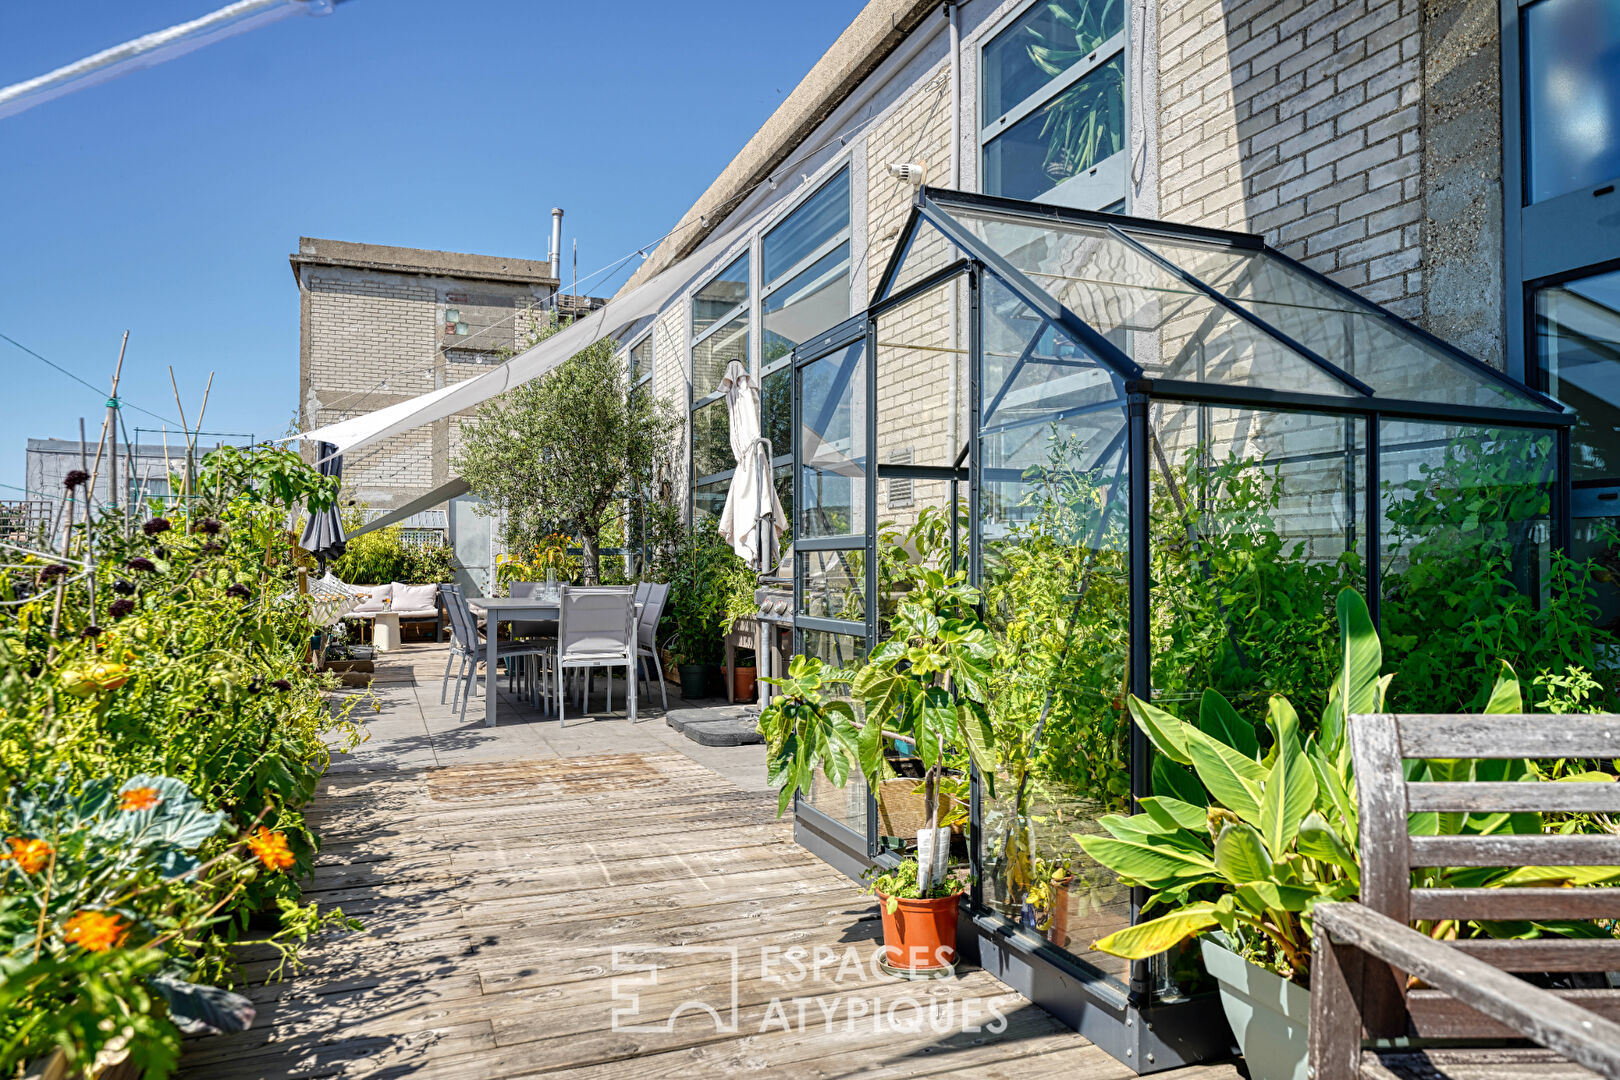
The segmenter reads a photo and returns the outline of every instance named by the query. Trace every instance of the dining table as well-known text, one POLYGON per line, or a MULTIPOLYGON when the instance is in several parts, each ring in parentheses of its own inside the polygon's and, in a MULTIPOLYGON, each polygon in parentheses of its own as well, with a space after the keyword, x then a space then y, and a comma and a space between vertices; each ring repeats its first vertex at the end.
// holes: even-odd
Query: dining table
POLYGON ((467 605, 474 613, 485 617, 488 625, 484 646, 486 652, 485 675, 485 723, 487 727, 495 727, 497 722, 497 686, 496 673, 498 645, 498 622, 542 622, 558 620, 560 612, 560 597, 467 597, 467 605))

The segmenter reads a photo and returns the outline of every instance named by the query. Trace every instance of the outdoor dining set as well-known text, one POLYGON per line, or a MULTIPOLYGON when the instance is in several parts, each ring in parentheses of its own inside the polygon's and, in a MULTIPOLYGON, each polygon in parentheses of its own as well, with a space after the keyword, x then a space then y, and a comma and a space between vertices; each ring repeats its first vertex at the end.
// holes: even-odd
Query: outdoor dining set
POLYGON ((587 709, 594 670, 607 671, 606 709, 612 709, 613 670, 624 669, 629 718, 637 720, 638 680, 656 677, 663 705, 668 708, 662 666, 655 644, 655 632, 668 595, 668 585, 576 586, 539 582, 512 582, 507 597, 467 597, 458 585, 445 583, 438 586, 450 626, 451 640, 441 692, 441 703, 456 684, 451 704, 464 718, 480 664, 484 667, 485 726, 497 725, 496 668, 504 664, 511 693, 519 693, 546 716, 554 711, 560 725, 565 723, 566 701, 571 691, 582 713, 587 709))

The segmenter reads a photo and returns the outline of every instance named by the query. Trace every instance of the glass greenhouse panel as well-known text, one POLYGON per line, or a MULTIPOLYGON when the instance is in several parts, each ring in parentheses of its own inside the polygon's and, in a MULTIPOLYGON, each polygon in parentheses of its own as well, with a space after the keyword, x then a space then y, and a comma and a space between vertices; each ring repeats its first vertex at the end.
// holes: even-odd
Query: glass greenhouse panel
POLYGON ((1378 397, 1459 405, 1551 411, 1538 400, 1425 340, 1403 322, 1386 317, 1377 310, 1267 252, 1141 234, 1139 240, 1300 343, 1369 385, 1378 397))
POLYGON ((829 668, 846 668, 864 658, 867 651, 864 637, 807 629, 801 631, 800 654, 821 659, 829 668))
POLYGON ((729 477, 719 481, 694 487, 693 492, 694 516, 698 518, 711 517, 717 521, 721 517, 731 482, 729 477))
POLYGON ((814 809, 850 831, 864 843, 867 834, 868 788, 864 778, 857 773, 851 776, 843 788, 836 787, 818 770, 815 774, 807 801, 814 809))
POLYGON ((802 597, 798 614, 816 617, 838 619, 864 623, 866 616, 865 550, 845 550, 799 551, 796 571, 802 584, 802 597))
POLYGON ((804 538, 861 535, 866 531, 865 498, 867 386, 864 361, 866 345, 864 338, 836 352, 804 365, 800 370, 800 425, 795 449, 801 470, 801 498, 795 535, 804 538))
POLYGON ((966 277, 958 275, 876 316, 876 462, 952 467, 962 455, 967 426, 967 331, 966 277))
POLYGON ((1116 958, 1090 953, 1088 943, 1130 923, 1129 890, 1084 855, 1073 836, 1096 832, 1098 816, 1127 809, 1130 796, 1130 722, 1124 705, 1129 676, 1128 504, 1130 481, 1125 451, 1126 413, 1117 407, 1029 426, 1016 459, 1007 465, 1007 433, 991 433, 982 438, 979 523, 985 615, 1006 657, 991 680, 991 718, 1002 764, 985 780, 979 841, 985 905, 1116 978, 1125 979, 1129 966, 1116 958))
POLYGON ((1179 403, 1155 403, 1150 410, 1152 669, 1154 702, 1182 719, 1196 720, 1205 689, 1217 689, 1246 719, 1263 725, 1270 694, 1284 694, 1302 716, 1319 716, 1333 675, 1338 638, 1335 598, 1344 587, 1365 591, 1366 426, 1363 417, 1247 410, 1179 403))
POLYGON ((1384 421, 1380 433, 1382 622, 1386 667, 1398 673, 1390 693, 1403 712, 1450 711, 1457 701, 1475 700, 1485 688, 1459 680, 1480 681, 1457 665, 1456 642, 1469 640, 1478 621, 1502 619, 1509 626, 1515 610, 1536 605, 1550 573, 1554 484, 1557 478, 1556 440, 1551 432, 1534 429, 1384 421))
MULTIPOLYGON (((996 276, 986 274, 981 295, 981 425, 983 433, 1006 432, 1045 425, 1058 416, 1119 401, 1123 393, 1119 378, 1088 351, 1045 319, 996 276)), ((1045 434, 1035 430, 1034 438, 1045 434)))
POLYGON ((1201 290, 1104 228, 1067 221, 1032 221, 994 212, 951 208, 953 216, 1042 290, 1108 339, 1152 377, 1354 398, 1363 396, 1349 384, 1214 301, 1201 290))
POLYGON ((897 293, 945 268, 963 257, 963 252, 926 219, 918 219, 906 245, 893 279, 878 299, 897 293))

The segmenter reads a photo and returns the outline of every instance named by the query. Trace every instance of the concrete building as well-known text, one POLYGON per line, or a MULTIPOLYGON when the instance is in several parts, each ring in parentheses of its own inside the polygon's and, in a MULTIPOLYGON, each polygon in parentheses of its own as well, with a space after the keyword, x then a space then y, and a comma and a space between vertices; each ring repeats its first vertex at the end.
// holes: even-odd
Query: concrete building
MULTIPOLYGON (((693 509, 717 510, 729 482, 729 451, 713 392, 725 359, 744 357, 762 377, 767 399, 786 401, 787 349, 866 306, 909 208, 913 187, 889 174, 891 163, 924 166, 928 184, 1251 233, 1471 354, 1575 405, 1583 415, 1575 436, 1577 509, 1594 515, 1620 488, 1620 215, 1613 210, 1620 158, 1620 9, 1612 0, 1133 0, 873 0, 691 207, 631 283, 644 281, 713 236, 764 212, 752 234, 628 345, 662 392, 689 405, 693 509)), ((932 396, 891 398, 903 409, 951 409, 950 378, 918 369, 932 396)))
MULTIPOLYGON (((170 494, 170 476, 183 472, 185 464, 184 443, 177 438, 167 449, 161 444, 139 444, 129 447, 122 443, 118 447, 117 473, 121 482, 118 491, 120 503, 127 503, 131 498, 166 497, 170 494)), ((82 467, 81 462, 95 463, 97 447, 94 441, 85 446, 76 440, 30 438, 26 444, 25 482, 31 499, 53 502, 61 495, 66 474, 82 467)), ((110 497, 113 479, 110 460, 104 452, 97 474, 96 498, 104 503, 110 497)))
MULTIPOLYGON (((424 250, 303 237, 289 260, 300 291, 300 420, 304 429, 372 411, 484 372, 524 344, 536 322, 556 301, 558 281, 546 261, 424 250)), ((445 482, 458 419, 451 418, 388 440, 345 461, 344 485, 348 496, 377 510, 398 507, 445 482)))

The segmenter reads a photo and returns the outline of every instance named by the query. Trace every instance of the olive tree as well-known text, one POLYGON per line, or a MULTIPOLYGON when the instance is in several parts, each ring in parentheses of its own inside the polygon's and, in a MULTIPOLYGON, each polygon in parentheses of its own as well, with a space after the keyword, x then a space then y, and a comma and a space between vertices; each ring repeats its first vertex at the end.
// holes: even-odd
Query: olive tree
MULTIPOLYGON (((583 553, 583 577, 586 585, 600 582, 600 545, 604 533, 624 535, 627 497, 647 495, 662 463, 671 453, 680 422, 676 409, 644 387, 632 390, 613 341, 604 339, 582 350, 544 376, 524 384, 481 406, 474 419, 462 422, 459 449, 452 455, 452 465, 484 504, 480 512, 502 516, 504 541, 510 550, 533 542, 559 530, 579 539, 583 553)), ((556 331, 555 324, 541 329, 536 341, 556 331)))

